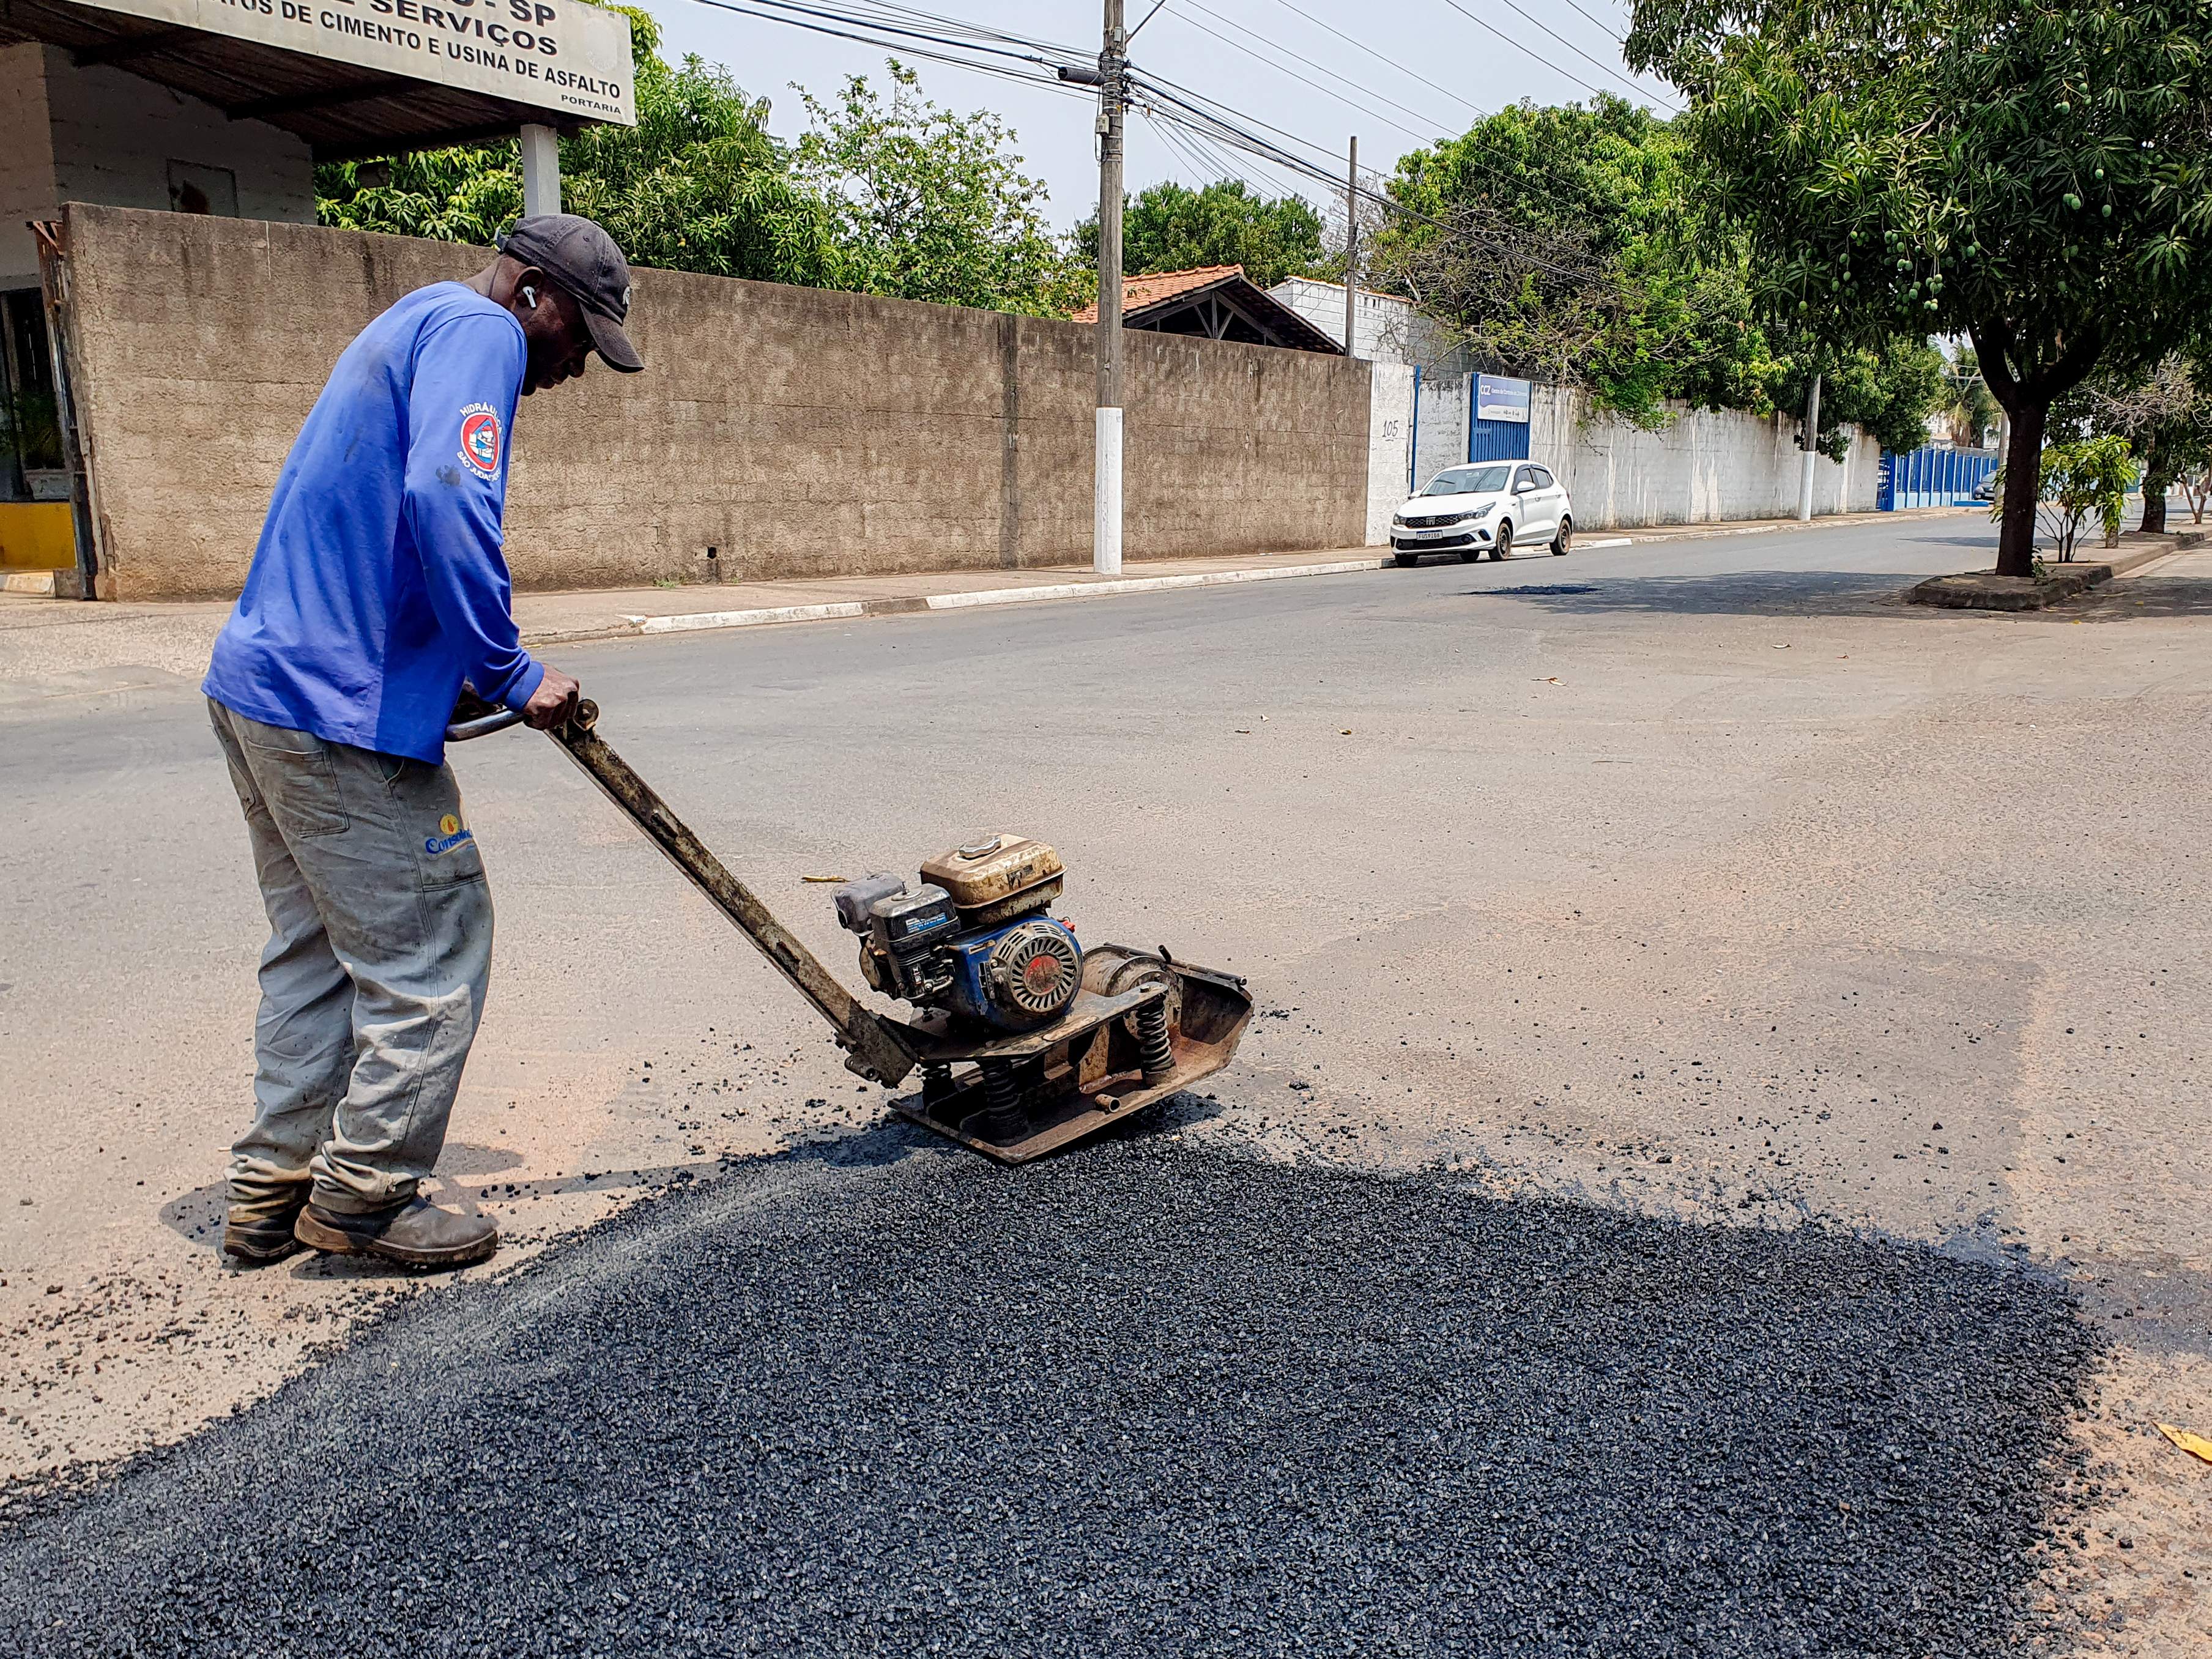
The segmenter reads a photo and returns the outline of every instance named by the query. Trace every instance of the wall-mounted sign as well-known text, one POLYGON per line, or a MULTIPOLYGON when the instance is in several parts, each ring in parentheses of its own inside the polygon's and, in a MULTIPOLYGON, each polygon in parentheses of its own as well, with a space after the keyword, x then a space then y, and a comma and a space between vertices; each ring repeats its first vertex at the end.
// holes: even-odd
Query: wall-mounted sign
POLYGON ((80 0, 98 9, 169 23, 484 94, 594 120, 635 125, 629 22, 620 15, 577 0, 80 0))
POLYGON ((1477 377, 1476 418, 1527 425, 1530 422, 1531 383, 1526 380, 1482 374, 1477 377))

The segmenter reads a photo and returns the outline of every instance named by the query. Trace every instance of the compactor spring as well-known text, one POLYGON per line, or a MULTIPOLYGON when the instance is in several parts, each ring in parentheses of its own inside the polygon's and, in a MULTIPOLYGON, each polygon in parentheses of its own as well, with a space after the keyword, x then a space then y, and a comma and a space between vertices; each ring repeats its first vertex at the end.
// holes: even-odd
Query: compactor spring
POLYGON ((971 1127, 989 1139, 1002 1139, 1018 1133, 1025 1121, 1024 1108, 1026 1091, 1018 1066, 1002 1060, 981 1062, 981 1068, 986 1101, 985 1109, 971 1121, 971 1127))
POLYGON ((1136 1013, 1136 1024, 1143 1075, 1150 1081, 1172 1074, 1176 1065, 1170 1038, 1165 1000, 1151 1004, 1136 1013))

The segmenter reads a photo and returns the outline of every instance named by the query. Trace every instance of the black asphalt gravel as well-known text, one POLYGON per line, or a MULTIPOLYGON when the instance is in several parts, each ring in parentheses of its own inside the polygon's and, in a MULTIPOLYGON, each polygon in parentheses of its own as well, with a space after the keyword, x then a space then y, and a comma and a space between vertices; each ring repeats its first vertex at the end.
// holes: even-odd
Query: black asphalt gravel
POLYGON ((1682 1227, 1564 1203, 1501 1202, 1437 1176, 1396 1178, 1261 1163, 1164 1138, 1115 1141, 1015 1172, 886 1129, 824 1154, 755 1164, 631 1211, 512 1277, 413 1302, 269 1401, 72 1499, 21 1512, 0 1539, 0 1653, 221 1656, 826 1653, 1066 1654, 1981 1655, 2019 1650, 2032 1546, 2055 1527, 2068 1418, 2093 1350, 2063 1291, 2021 1270, 1826 1233, 1682 1227))

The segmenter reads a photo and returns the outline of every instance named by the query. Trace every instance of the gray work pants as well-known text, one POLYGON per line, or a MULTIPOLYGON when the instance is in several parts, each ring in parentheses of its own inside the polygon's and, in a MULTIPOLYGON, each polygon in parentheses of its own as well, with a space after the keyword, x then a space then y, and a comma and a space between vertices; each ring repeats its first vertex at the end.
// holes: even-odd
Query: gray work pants
POLYGON ((254 1122, 232 1149, 230 1203, 249 1213, 277 1213, 310 1194, 319 1206, 359 1213, 405 1200, 434 1167, 483 1008, 492 946, 493 913, 482 862, 450 768, 330 742, 308 733, 264 725, 210 700, 210 714, 245 815, 272 936, 260 958, 254 1122))

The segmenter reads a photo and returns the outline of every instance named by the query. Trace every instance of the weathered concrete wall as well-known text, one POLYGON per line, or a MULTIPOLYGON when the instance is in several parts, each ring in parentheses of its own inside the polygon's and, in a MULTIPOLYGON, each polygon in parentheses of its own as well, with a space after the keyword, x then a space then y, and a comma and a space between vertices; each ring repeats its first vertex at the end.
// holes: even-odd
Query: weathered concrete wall
POLYGON ((1468 456, 1468 423, 1474 404, 1472 377, 1460 373, 1430 374, 1424 370, 1419 381, 1414 425, 1413 489, 1424 487, 1440 470, 1465 463, 1468 456))
POLYGON ((1382 545, 1389 541, 1390 517, 1407 493, 1412 461, 1412 426, 1416 373, 1411 366, 1379 361, 1372 364, 1365 546, 1382 545))
POLYGON ((35 247, 24 222, 57 217, 64 201, 74 199, 152 210, 173 209, 170 164, 222 170, 234 181, 236 213, 242 217, 313 222, 315 216, 311 149, 303 140, 262 121, 230 119, 212 105, 108 65, 77 66, 66 50, 35 43, 0 47, 0 287, 35 286, 38 277, 35 247))
MULTIPOLYGON (((637 271, 632 330, 649 370, 634 377, 593 371, 581 383, 526 400, 517 419, 507 524, 508 557, 519 586, 543 588, 698 578, 712 545, 725 578, 1061 564, 1090 557, 1094 374, 1092 331, 1075 324, 671 272, 637 271)), ((69 209, 78 356, 106 591, 128 598, 228 595, 241 583, 277 469, 339 351, 368 320, 412 288, 479 269, 483 249, 299 227, 72 205, 69 209)), ((1368 365, 1328 356, 1133 331, 1127 338, 1126 550, 1136 558, 1358 544, 1365 530, 1370 389, 1368 365)))
MULTIPOLYGON (((1531 398, 1531 457, 1549 463, 1570 489, 1578 527, 1586 530, 1793 515, 1798 504, 1803 453, 1793 441, 1797 423, 1786 418, 1674 407, 1672 422, 1656 433, 1602 416, 1583 423, 1582 397, 1571 390, 1537 386, 1531 398)), ((1820 459, 1815 463, 1814 510, 1818 514, 1875 509, 1880 446, 1859 433, 1844 465, 1820 459)))
POLYGON ((33 42, 0 46, 0 289, 33 287, 39 283, 36 245, 27 222, 53 217, 59 198, 55 189, 52 127, 43 65, 49 48, 33 42))

